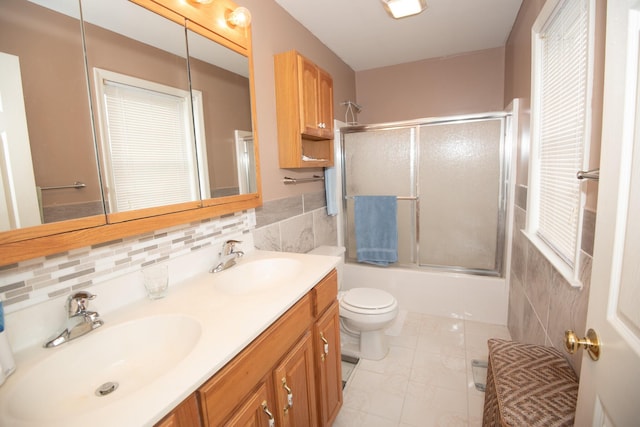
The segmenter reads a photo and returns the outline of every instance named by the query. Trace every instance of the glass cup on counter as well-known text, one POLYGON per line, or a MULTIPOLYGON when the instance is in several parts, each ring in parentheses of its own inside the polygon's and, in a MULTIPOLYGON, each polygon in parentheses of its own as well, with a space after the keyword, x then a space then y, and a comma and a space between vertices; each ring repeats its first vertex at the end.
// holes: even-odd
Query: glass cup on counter
POLYGON ((143 282, 149 299, 153 300, 162 298, 166 296, 168 287, 168 266, 165 264, 160 264, 147 267, 142 270, 143 282))

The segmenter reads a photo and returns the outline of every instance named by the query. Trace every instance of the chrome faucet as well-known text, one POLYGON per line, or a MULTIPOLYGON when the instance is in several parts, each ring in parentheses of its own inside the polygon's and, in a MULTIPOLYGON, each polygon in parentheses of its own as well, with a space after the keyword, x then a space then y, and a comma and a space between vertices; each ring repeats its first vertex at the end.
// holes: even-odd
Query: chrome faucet
POLYGON ((49 348, 55 347, 81 336, 103 325, 104 322, 100 319, 97 312, 88 310, 89 301, 95 299, 97 296, 85 291, 81 291, 73 294, 68 297, 65 305, 67 314, 66 328, 59 334, 45 343, 44 347, 49 348))
POLYGON ((223 245, 222 251, 219 255, 221 256, 221 260, 218 265, 210 269, 210 273, 216 273, 224 270, 231 267, 236 264, 236 259, 242 257, 245 252, 235 249, 235 245, 243 242, 234 240, 227 240, 223 245))

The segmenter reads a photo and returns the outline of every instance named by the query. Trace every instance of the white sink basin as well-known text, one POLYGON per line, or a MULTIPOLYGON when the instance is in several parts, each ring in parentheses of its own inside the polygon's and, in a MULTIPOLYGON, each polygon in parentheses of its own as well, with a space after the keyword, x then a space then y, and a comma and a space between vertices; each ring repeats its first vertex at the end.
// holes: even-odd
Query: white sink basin
POLYGON ((18 378, 6 406, 11 418, 40 425, 87 413, 102 408, 147 386, 179 364, 194 348, 201 336, 201 324, 189 316, 168 314, 142 318, 111 327, 105 326, 58 348, 46 349, 51 354, 18 378), (108 382, 118 382, 118 387, 109 394, 110 387, 105 386, 106 395, 96 396, 96 389, 108 382))
POLYGON ((240 260, 238 264, 221 273, 215 273, 215 285, 216 289, 229 294, 238 295, 267 291, 279 286, 283 286, 300 274, 303 265, 299 260, 287 258, 269 258, 247 261, 240 260))

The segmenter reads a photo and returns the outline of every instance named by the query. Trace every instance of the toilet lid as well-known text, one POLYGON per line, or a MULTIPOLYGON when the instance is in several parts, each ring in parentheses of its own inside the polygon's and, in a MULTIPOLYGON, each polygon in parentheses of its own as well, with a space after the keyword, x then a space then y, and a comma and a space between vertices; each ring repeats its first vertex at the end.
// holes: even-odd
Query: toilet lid
POLYGON ((373 310, 386 308, 394 304, 395 298, 390 294, 382 290, 370 288, 355 288, 346 292, 342 300, 343 303, 356 308, 361 308, 373 310))

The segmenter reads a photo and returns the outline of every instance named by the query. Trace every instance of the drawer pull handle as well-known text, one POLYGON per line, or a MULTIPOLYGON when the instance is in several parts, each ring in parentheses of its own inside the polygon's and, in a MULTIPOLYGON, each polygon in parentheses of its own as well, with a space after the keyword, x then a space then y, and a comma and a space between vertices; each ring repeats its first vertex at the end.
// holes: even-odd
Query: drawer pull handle
POLYGON ((267 401, 266 400, 261 403, 263 412, 268 416, 268 419, 269 427, 275 427, 275 420, 272 413, 269 410, 267 405, 267 401))
POLYGON ((282 383, 283 387, 287 393, 287 406, 284 407, 284 412, 287 413, 289 409, 293 406, 293 395, 292 391, 290 387, 289 388, 286 381, 286 377, 282 377, 282 383))
POLYGON ((324 361, 327 354, 328 356, 329 352, 329 345, 328 340, 324 337, 323 332, 320 332, 320 337, 324 344, 323 349, 323 354, 322 352, 321 357, 322 361, 324 361))

